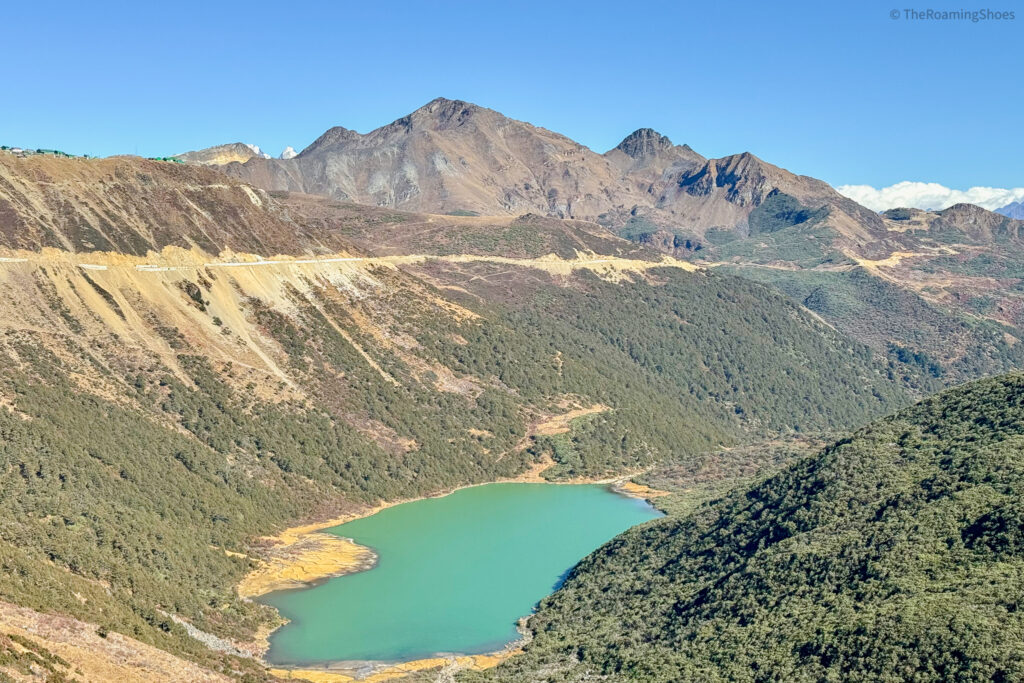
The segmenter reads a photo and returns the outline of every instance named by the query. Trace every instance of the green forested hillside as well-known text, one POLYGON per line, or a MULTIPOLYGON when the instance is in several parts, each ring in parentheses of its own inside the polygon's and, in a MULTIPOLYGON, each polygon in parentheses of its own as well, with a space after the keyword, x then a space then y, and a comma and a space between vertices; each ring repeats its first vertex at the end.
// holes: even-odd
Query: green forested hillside
POLYGON ((400 270, 369 270, 376 288, 352 294, 323 280, 288 288, 286 302, 245 296, 239 310, 225 310, 218 288, 242 287, 224 275, 176 281, 166 299, 188 313, 184 319, 153 309, 112 269, 85 277, 53 270, 11 283, 48 285, 21 299, 39 307, 32 324, 6 330, 0 347, 7 361, 0 370, 0 473, 2 525, 0 598, 37 609, 63 612, 195 658, 210 658, 170 617, 175 615, 220 636, 244 639, 271 616, 265 608, 238 599, 233 587, 255 564, 244 556, 253 538, 333 506, 428 494, 462 484, 512 476, 547 454, 557 462, 547 477, 603 475, 669 458, 686 458, 723 443, 846 427, 902 406, 928 378, 850 341, 767 288, 734 278, 669 269, 615 283, 582 273, 557 280, 519 269, 516 297, 501 296, 486 287, 464 291, 460 315, 451 315, 438 291, 400 270), (283 378, 265 392, 266 378, 240 362, 224 361, 196 327, 178 329, 169 322, 198 320, 224 338, 260 334, 283 378), (575 405, 607 406, 567 434, 530 438, 530 424, 575 405), (100 330, 98 319, 141 322, 125 336, 100 330), (135 340, 165 339, 170 355, 153 355, 135 340), (96 289, 99 299, 60 298, 70 285, 78 295, 96 289))
MULTIPOLYGON (((522 275, 511 287, 477 284, 509 269, 498 266, 480 265, 454 279, 492 302, 481 310, 492 324, 434 328, 430 320, 420 319, 423 350, 438 360, 445 359, 459 372, 478 377, 494 376, 530 402, 544 402, 545 397, 571 395, 611 409, 582 423, 570 434, 537 438, 529 450, 537 456, 546 451, 559 463, 552 476, 605 475, 613 471, 768 435, 815 432, 863 423, 869 417, 894 410, 914 392, 932 390, 940 385, 919 368, 891 360, 849 340, 771 290, 743 280, 705 272, 689 273, 674 268, 654 269, 650 278, 612 283, 582 272, 559 282, 522 275)), ((416 320, 411 310, 402 318, 416 320)))
POLYGON ((524 653, 489 673, 467 675, 467 680, 536 681, 593 680, 670 681, 1012 681, 1024 678, 1024 619, 1019 607, 1024 590, 1024 454, 1024 375, 1012 374, 954 389, 869 426, 753 486, 732 492, 686 516, 658 520, 624 534, 583 561, 529 623, 534 638, 524 653))
POLYGON ((845 270, 790 270, 770 268, 722 266, 723 270, 739 276, 772 285, 855 339, 869 345, 878 352, 918 366, 928 374, 951 384, 1020 368, 1024 362, 1024 346, 1017 344, 1016 336, 1023 334, 1016 327, 982 316, 967 315, 929 302, 914 292, 888 279, 874 276, 862 267, 845 270))

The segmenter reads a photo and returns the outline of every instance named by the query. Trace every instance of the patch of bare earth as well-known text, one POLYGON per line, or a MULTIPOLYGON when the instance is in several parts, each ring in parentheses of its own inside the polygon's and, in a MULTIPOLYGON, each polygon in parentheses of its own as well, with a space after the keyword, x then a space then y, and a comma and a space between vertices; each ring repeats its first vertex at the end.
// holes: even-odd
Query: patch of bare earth
POLYGON ((28 642, 56 656, 48 664, 56 671, 49 671, 39 663, 29 667, 28 673, 6 664, 0 664, 0 671, 19 681, 56 680, 58 674, 68 680, 95 681, 115 681, 127 683, 152 683, 156 681, 195 683, 230 681, 228 677, 113 631, 101 636, 98 626, 68 617, 46 614, 0 601, 0 633, 17 638, 13 646, 24 649, 17 641, 28 642))

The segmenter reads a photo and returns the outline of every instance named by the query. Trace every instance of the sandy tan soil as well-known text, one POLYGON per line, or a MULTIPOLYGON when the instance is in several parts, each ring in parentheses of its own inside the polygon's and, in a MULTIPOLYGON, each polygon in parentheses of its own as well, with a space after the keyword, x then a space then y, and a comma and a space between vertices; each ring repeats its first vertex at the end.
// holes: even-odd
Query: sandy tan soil
POLYGON ((506 653, 451 657, 435 657, 396 664, 380 669, 369 675, 361 678, 352 671, 345 672, 322 669, 269 669, 272 674, 286 680, 301 680, 313 683, 349 683, 357 680, 363 683, 376 683, 403 678, 414 673, 435 669, 463 670, 467 669, 480 670, 491 668, 516 653, 516 651, 510 651, 506 653))
MULTIPOLYGON (((64 660, 68 666, 57 666, 67 678, 93 682, 116 681, 123 683, 152 683, 156 681, 188 683, 225 682, 231 679, 164 651, 115 632, 108 632, 104 638, 99 635, 97 625, 79 621, 70 617, 44 614, 8 603, 0 602, 0 631, 26 638, 64 660)), ((37 675, 27 675, 0 665, 0 671, 9 675, 15 680, 49 680, 49 674, 40 668, 37 675)))

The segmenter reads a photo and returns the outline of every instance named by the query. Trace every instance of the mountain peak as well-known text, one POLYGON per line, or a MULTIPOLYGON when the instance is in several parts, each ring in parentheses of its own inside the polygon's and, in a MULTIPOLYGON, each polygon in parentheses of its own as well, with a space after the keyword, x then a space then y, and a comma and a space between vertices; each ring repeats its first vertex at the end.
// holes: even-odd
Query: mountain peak
POLYGON ((952 205, 944 209, 937 212, 940 216, 982 216, 993 213, 977 205, 965 202, 961 202, 952 205))
POLYGON ((340 126, 336 126, 329 129, 320 136, 312 143, 300 152, 299 155, 315 150, 344 144, 359 138, 360 134, 355 131, 340 126))
POLYGON ((1020 223, 1020 221, 997 211, 991 211, 975 204, 961 202, 936 212, 938 216, 944 219, 958 222, 961 226, 972 225, 997 225, 1009 223, 1020 223))
POLYGON ((441 127, 462 123, 476 114, 487 110, 475 104, 461 100, 454 100, 441 97, 434 99, 408 115, 396 121, 395 124, 406 127, 412 127, 416 124, 441 127))
POLYGON ((450 99, 442 97, 437 97, 415 111, 435 111, 442 108, 459 107, 464 108, 481 109, 478 105, 463 100, 455 99, 450 99))
POLYGON ((995 212, 1008 217, 1016 219, 1024 219, 1024 201, 1016 201, 995 210, 995 212))
POLYGON ((650 128, 640 128, 624 138, 616 148, 624 153, 632 159, 641 159, 653 156, 664 150, 672 148, 673 144, 669 138, 650 128))

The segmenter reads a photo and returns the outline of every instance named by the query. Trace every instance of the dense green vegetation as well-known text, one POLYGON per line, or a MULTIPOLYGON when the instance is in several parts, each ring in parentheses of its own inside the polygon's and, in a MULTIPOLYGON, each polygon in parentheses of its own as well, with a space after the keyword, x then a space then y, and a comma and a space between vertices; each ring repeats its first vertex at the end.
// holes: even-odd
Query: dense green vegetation
POLYGON ((640 242, 644 241, 644 238, 660 230, 661 228, 642 216, 632 216, 619 228, 615 229, 615 234, 630 240, 640 242))
POLYGON ((762 203, 752 210, 748 218, 748 224, 750 236, 776 232, 783 229, 802 224, 806 227, 811 227, 819 223, 829 215, 828 207, 813 209, 805 206, 795 198, 776 189, 771 191, 762 203))
POLYGON ((902 363, 916 364, 921 370, 946 382, 962 381, 1013 370, 1024 365, 1024 347, 1008 341, 1004 332, 1019 333, 992 321, 969 318, 930 304, 915 293, 869 273, 861 268, 838 271, 799 271, 751 267, 727 267, 728 272, 775 286, 797 302, 817 313, 847 334, 902 363))
POLYGON ((546 247, 561 256, 570 258, 575 255, 573 247, 579 248, 579 244, 575 244, 568 237, 562 236, 553 243, 549 240, 551 236, 525 223, 513 223, 511 225, 478 229, 467 228, 450 232, 454 233, 445 244, 440 254, 482 253, 506 254, 511 257, 543 254, 546 247))
MULTIPOLYGON (((529 451, 551 454, 559 465, 552 475, 593 475, 711 449, 721 444, 778 434, 813 432, 859 423, 902 405, 910 385, 930 385, 919 369, 888 361, 865 346, 846 339, 770 290, 740 279, 710 274, 692 274, 668 268, 655 270, 658 281, 612 284, 587 274, 574 275, 571 286, 539 285, 517 289, 517 296, 492 309, 493 325, 468 326, 457 331, 469 344, 454 342, 448 329, 421 335, 420 342, 438 358, 451 358, 457 370, 479 377, 495 376, 525 398, 535 400, 554 395, 575 395, 612 408, 577 424, 571 434, 536 439, 529 451)), ((475 277, 486 278, 486 269, 476 269, 475 277)))
POLYGON ((913 215, 913 211, 908 208, 893 208, 895 209, 890 209, 883 212, 884 216, 892 220, 903 221, 909 220, 913 215))
MULTIPOLYGON (((550 477, 605 474, 674 457, 683 461, 718 445, 850 426, 903 405, 926 377, 849 341, 782 297, 757 284, 729 277, 658 268, 653 281, 610 283, 584 273, 557 282, 519 268, 513 296, 498 295, 487 277, 464 302, 477 316, 454 317, 437 303, 441 293, 400 272, 382 268, 372 274, 382 286, 373 296, 356 296, 326 285, 292 293, 287 311, 250 298, 244 312, 279 347, 278 362, 303 396, 271 401, 239 383, 231 363, 217 366, 177 330, 155 317, 150 323, 175 352, 173 363, 127 351, 119 339, 90 342, 50 288, 44 305, 73 332, 55 342, 31 330, 9 330, 0 340, 0 350, 13 361, 0 368, 0 525, 0 598, 41 610, 63 612, 218 667, 244 671, 256 665, 224 656, 219 663, 170 618, 173 614, 222 637, 244 638, 271 616, 264 607, 239 600, 233 588, 254 561, 224 552, 248 553, 251 539, 320 511, 336 511, 339 505, 423 495, 458 485, 516 475, 545 453, 557 460, 550 477), (530 425, 576 406, 599 403, 609 410, 575 422, 569 434, 529 438, 530 425)), ((175 292, 202 316, 207 284, 201 279, 175 292)), ((507 265, 470 265, 508 273, 507 265)))
POLYGON ((694 456, 663 461, 633 480, 669 495, 658 495, 654 500, 658 508, 668 515, 681 516, 710 500, 724 495, 741 486, 748 486, 798 459, 816 453, 830 441, 825 434, 813 436, 802 435, 773 440, 719 448, 694 456))
POLYGON ((940 273, 944 272, 969 276, 1009 278, 1019 279, 1024 277, 1024 265, 1021 258, 1021 251, 1016 244, 1009 244, 997 251, 985 252, 974 254, 962 254, 936 257, 921 266, 921 270, 928 273, 940 273))
MULTIPOLYGON (((703 247, 703 240, 693 232, 669 226, 659 226, 642 216, 632 216, 620 227, 616 227, 613 231, 616 235, 634 242, 647 245, 658 242, 661 236, 667 233, 672 238, 663 243, 662 247, 669 247, 674 250, 700 251, 703 247)), ((733 235, 732 231, 721 231, 733 235)), ((606 227, 610 227, 606 222, 602 222, 606 227)), ((711 236, 705 236, 710 240, 711 236)))
MULTIPOLYGON (((56 359, 27 345, 12 343, 23 359, 33 359, 32 375, 8 370, 0 384, 3 395, 13 397, 17 412, 0 409, 0 436, 2 541, 0 548, 0 598, 43 611, 54 610, 82 618, 169 650, 202 659, 210 656, 168 616, 175 613, 226 635, 244 635, 268 615, 262 608, 238 601, 224 586, 248 570, 250 561, 226 555, 221 548, 243 550, 249 536, 271 524, 302 514, 304 496, 249 479, 243 467, 231 467, 224 456, 134 411, 84 393, 69 383, 56 359)), ((257 670, 253 665, 238 661, 224 666, 257 670)), ((169 380, 161 388, 174 392, 169 380)))
POLYGON ((800 268, 812 268, 828 260, 842 261, 845 257, 833 247, 834 232, 819 221, 817 216, 800 223, 786 225, 785 209, 781 219, 771 213, 762 216, 759 224, 769 231, 752 233, 750 237, 741 239, 730 236, 721 231, 709 235, 709 239, 714 245, 694 253, 694 261, 736 261, 744 263, 773 263, 781 261, 790 263, 800 268))
POLYGON ((582 562, 528 624, 534 636, 524 654, 485 674, 468 674, 466 680, 565 681, 572 680, 701 681, 1010 681, 1024 678, 1024 620, 1019 604, 1024 591, 1024 511, 1020 497, 1024 481, 1024 376, 1012 374, 954 389, 876 423, 750 487, 736 490, 690 514, 661 519, 625 533, 582 562))

